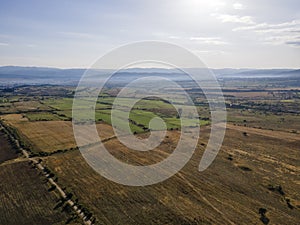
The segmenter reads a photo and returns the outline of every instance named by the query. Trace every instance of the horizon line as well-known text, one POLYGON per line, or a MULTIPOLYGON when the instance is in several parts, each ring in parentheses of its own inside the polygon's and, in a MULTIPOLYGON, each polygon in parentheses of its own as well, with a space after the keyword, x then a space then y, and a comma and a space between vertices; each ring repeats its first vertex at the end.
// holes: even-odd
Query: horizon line
MULTIPOLYGON (((183 67, 173 68, 153 67, 133 67, 131 68, 126 68, 123 70, 130 69, 163 69, 167 70, 176 69, 208 69, 217 70, 226 69, 245 70, 272 70, 270 69, 277 70, 285 70, 283 69, 290 70, 299 70, 300 68, 300 67, 296 68, 292 67, 263 67, 265 68, 259 67, 218 67, 220 68, 205 67, 199 68, 201 67, 183 67)), ((6 67, 35 68, 55 69, 65 70, 76 69, 81 69, 86 70, 90 69, 105 70, 121 70, 123 69, 113 68, 98 68, 78 67, 61 67, 49 66, 23 65, 0 65, 0 68, 6 67)))

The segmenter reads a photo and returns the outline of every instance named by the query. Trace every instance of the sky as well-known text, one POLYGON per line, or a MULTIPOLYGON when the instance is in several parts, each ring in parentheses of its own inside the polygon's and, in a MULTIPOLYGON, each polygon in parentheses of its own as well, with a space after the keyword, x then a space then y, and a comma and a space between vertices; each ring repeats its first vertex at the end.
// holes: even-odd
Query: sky
POLYGON ((14 0, 6 1, 0 0, 0 65, 38 66, 66 68, 86 68, 90 66, 100 57, 111 50, 127 43, 146 40, 156 40, 170 42, 186 48, 194 53, 210 68, 300 68, 300 5, 299 0, 176 0, 81 0, 36 0, 18 1, 14 0))

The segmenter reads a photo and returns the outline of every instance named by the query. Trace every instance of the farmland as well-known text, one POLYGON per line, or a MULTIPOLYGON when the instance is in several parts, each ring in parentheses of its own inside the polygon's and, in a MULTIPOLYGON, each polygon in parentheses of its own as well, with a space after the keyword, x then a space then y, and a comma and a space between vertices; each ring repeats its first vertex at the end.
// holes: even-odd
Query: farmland
MULTIPOLYGON (((193 89, 191 94, 199 114, 199 118, 187 118, 181 123, 178 113, 171 103, 156 98, 139 100, 132 109, 128 107, 136 98, 121 98, 115 111, 115 128, 125 129, 127 122, 138 140, 149 137, 149 123, 154 117, 159 117, 166 123, 167 133, 160 146, 150 151, 143 152, 130 150, 116 138, 112 125, 111 116, 114 100, 118 89, 110 89, 100 95, 95 106, 95 121, 98 133, 105 146, 113 156, 123 162, 133 165, 149 165, 154 164, 168 157, 174 150, 179 140, 181 126, 193 127, 197 124, 201 124, 201 131, 196 150, 192 158, 184 168, 174 176, 161 183, 144 187, 130 187, 114 183, 99 175, 89 166, 80 153, 75 142, 72 124, 72 88, 60 86, 28 86, 16 88, 14 93, 3 93, 0 105, 1 120, 19 140, 29 152, 31 158, 42 160, 41 164, 49 169, 67 193, 71 193, 71 199, 81 208, 91 213, 95 219, 94 224, 298 224, 300 216, 299 174, 300 166, 298 145, 300 145, 299 93, 298 89, 275 87, 269 88, 252 86, 243 88, 232 86, 224 88, 227 111, 227 130, 222 148, 212 165, 202 173, 198 171, 199 162, 209 139, 210 127, 210 118, 209 107, 201 92, 193 89), (123 120, 129 110, 129 120, 123 120)), ((1 191, 4 189, 0 211, 6 211, 0 219, 0 224, 29 224, 40 220, 44 224, 65 224, 72 214, 54 208, 60 201, 57 193, 49 190, 50 186, 42 175, 28 163, 21 153, 15 150, 9 142, 7 134, 0 133, 1 150, 0 160, 1 191), (19 223, 23 214, 28 214, 28 218, 19 223), (9 219, 14 212, 13 221, 9 219)), ((183 105, 178 101, 174 104, 181 109, 183 105)), ((76 218, 71 223, 83 223, 76 218)), ((82 99, 83 107, 89 99, 82 99)), ((88 139, 88 132, 81 134, 88 139)))
MULTIPOLYGON (((63 150, 73 149, 76 147, 73 135, 71 119, 72 115, 72 109, 73 99, 64 97, 35 96, 31 98, 27 97, 27 101, 22 110, 14 108, 17 105, 21 105, 24 98, 21 96, 18 98, 10 96, 5 98, 6 104, 11 105, 9 113, 0 117, 17 130, 33 152, 44 152, 48 153, 63 150)), ((118 109, 114 110, 116 128, 125 130, 128 122, 133 133, 142 133, 149 130, 149 122, 154 118, 158 116, 162 118, 169 130, 180 129, 182 125, 187 126, 195 126, 199 124, 202 126, 207 125, 211 122, 207 119, 203 120, 196 118, 186 119, 182 121, 178 118, 178 114, 172 105, 163 101, 155 99, 143 99, 137 102, 130 112, 129 121, 124 120, 125 112, 127 105, 131 104, 136 99, 128 98, 123 98, 119 101, 118 106, 123 107, 123 111, 118 109)), ((95 120, 100 131, 105 124, 112 125, 111 116, 112 105, 115 98, 102 94, 99 98, 95 107, 95 120)), ((81 104, 85 105, 90 100, 84 99, 81 104)), ((106 127, 103 132, 105 133, 106 127)), ((23 88, 20 90, 23 92, 23 88)), ((205 110, 199 108, 199 110, 205 110)))
POLYGON ((1 147, 0 156, 0 163, 4 162, 8 160, 14 159, 18 157, 17 152, 10 143, 10 141, 7 135, 1 129, 0 131, 0 143, 1 147))
POLYGON ((49 187, 40 177, 37 171, 30 167, 27 162, 18 162, 12 164, 0 165, 1 189, 1 196, 0 211, 1 215, 0 220, 0 224, 63 224, 68 218, 68 214, 59 210, 53 210, 59 198, 53 194, 48 192, 49 187))
MULTIPOLYGON (((16 128, 20 131, 21 135, 25 141, 30 145, 35 152, 53 152, 59 150, 71 149, 76 147, 76 145, 72 128, 72 123, 69 121, 39 121, 31 122, 26 118, 19 114, 10 114, 6 116, 2 116, 2 119, 8 124, 16 128)), ((113 132, 111 126, 102 123, 97 125, 99 132, 100 137, 104 139, 113 136, 113 132)))
MULTIPOLYGON (((285 141, 281 140, 281 134, 274 131, 267 135, 261 133, 259 129, 250 130, 246 128, 231 125, 227 131, 223 147, 212 167, 200 174, 197 169, 200 157, 203 152, 204 146, 207 140, 209 130, 204 128, 196 153, 184 169, 175 176, 162 183, 147 187, 138 188, 119 185, 107 180, 96 173, 89 167, 78 152, 72 152, 62 155, 55 155, 47 158, 47 163, 79 198, 84 204, 89 206, 101 223, 110 224, 122 223, 145 224, 169 223, 176 224, 199 224, 203 223, 212 224, 230 223, 239 224, 242 217, 244 223, 251 224, 260 223, 259 207, 268 209, 267 217, 275 224, 296 224, 300 215, 299 209, 300 195, 296 190, 299 184, 297 177, 299 170, 299 153, 297 149, 300 139, 297 135, 285 133, 285 141), (285 194, 278 193, 275 188, 280 184, 285 194), (247 132, 249 136, 244 136, 242 132, 247 132), (288 206, 287 201, 292 205, 293 209, 288 206), (76 181, 72 181, 73 177, 77 177, 76 181)), ((114 155, 120 159, 135 164, 137 161, 148 164, 160 158, 167 157, 160 151, 155 153, 143 155, 135 155, 119 144, 117 139, 106 142, 107 148, 112 150, 114 155)), ((178 138, 175 131, 168 134, 170 140, 161 146, 163 150, 167 144, 171 149, 173 142, 178 138)))
POLYGON ((47 224, 63 224, 68 218, 68 214, 65 212, 61 212, 60 209, 53 210, 59 197, 53 193, 48 192, 49 187, 35 169, 29 165, 28 161, 18 157, 17 150, 10 142, 7 135, 0 130, 0 142, 1 146, 0 151, 0 173, 1 181, 0 186, 1 190, 0 197, 0 224, 40 224, 38 223, 47 224))

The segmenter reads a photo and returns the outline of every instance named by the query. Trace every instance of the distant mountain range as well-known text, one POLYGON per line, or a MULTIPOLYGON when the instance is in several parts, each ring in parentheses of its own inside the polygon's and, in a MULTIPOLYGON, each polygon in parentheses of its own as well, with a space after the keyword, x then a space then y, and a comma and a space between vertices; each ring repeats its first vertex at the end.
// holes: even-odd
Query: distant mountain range
MULTIPOLYGON (((57 68, 35 67, 4 66, 0 68, 0 81, 1 85, 30 84, 76 84, 87 69, 61 69, 57 68)), ((300 77, 300 69, 238 69, 227 68, 223 69, 210 69, 219 79, 242 78, 259 78, 282 77, 300 77)), ((150 75, 163 76, 170 74, 182 75, 182 71, 175 69, 151 68, 131 68, 129 69, 125 69, 118 71, 119 77, 123 76, 122 78, 130 77, 144 74, 150 75)), ((102 69, 100 70, 90 70, 91 73, 97 75, 111 73, 114 70, 102 69)), ((206 69, 201 69, 185 68, 184 71, 206 71, 206 69)))

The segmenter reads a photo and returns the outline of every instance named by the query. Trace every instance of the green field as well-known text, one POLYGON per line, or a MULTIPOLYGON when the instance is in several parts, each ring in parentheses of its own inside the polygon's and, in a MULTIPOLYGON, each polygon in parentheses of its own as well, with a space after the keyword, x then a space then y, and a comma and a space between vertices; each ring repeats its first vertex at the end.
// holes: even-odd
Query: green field
MULTIPOLYGON (((129 121, 132 132, 138 133, 143 132, 149 128, 149 124, 152 119, 156 117, 159 117, 163 119, 168 129, 180 129, 181 125, 188 126, 194 126, 200 123, 200 125, 209 125, 209 120, 199 120, 194 118, 188 119, 183 119, 182 124, 179 118, 177 118, 177 112, 173 105, 165 101, 158 99, 143 99, 136 102, 130 112, 129 121)), ((69 98, 51 98, 43 101, 44 104, 56 110, 56 115, 48 115, 50 121, 50 118, 57 119, 72 118, 72 108, 73 100, 69 98)), ((115 99, 114 97, 100 97, 97 102, 95 109, 95 121, 103 121, 111 125, 111 109, 115 99)), ((126 111, 129 110, 129 106, 134 104, 133 103, 137 100, 133 98, 119 98, 117 103, 115 103, 117 108, 115 121, 119 129, 125 129, 129 119, 126 116, 126 111)), ((88 104, 90 104, 89 100, 83 98, 82 103, 83 109, 88 104)), ((203 115, 208 116, 205 109, 198 107, 198 111, 203 115)), ((87 118, 85 111, 79 112, 79 118, 87 118)), ((182 108, 181 104, 175 107, 182 108)), ((183 106, 188 108, 190 106, 183 106)))
POLYGON ((43 101, 44 104, 49 106, 49 107, 53 108, 57 110, 70 110, 72 109, 73 99, 71 98, 48 98, 48 99, 43 101))
POLYGON ((65 117, 63 117, 53 113, 43 112, 35 112, 31 113, 26 113, 25 115, 29 120, 30 121, 46 121, 63 120, 67 118, 65 117))

